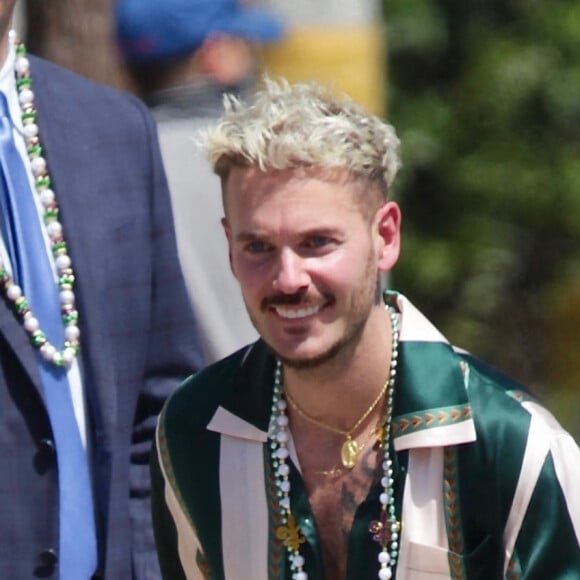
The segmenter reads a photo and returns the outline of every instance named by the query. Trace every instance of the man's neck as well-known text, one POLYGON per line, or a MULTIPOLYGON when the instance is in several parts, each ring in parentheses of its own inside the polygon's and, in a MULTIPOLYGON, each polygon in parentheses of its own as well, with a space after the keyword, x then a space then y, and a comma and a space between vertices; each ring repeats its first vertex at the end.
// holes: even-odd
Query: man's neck
POLYGON ((331 360, 315 368, 307 369, 297 369, 284 367, 284 387, 308 414, 339 426, 343 424, 350 426, 359 416, 361 408, 368 406, 368 402, 374 398, 383 386, 388 377, 391 354, 391 324, 387 310, 382 307, 372 314, 360 340, 350 348, 346 348, 331 360))

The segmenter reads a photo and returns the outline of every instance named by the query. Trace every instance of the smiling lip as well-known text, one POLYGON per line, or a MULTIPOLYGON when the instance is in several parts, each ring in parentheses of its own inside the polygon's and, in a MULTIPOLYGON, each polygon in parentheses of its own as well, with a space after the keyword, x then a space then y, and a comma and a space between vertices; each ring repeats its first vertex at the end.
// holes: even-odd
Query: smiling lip
POLYGON ((320 311, 323 305, 313 305, 313 306, 298 308, 291 308, 284 306, 275 306, 272 308, 281 318, 288 319, 302 319, 313 315, 320 311))

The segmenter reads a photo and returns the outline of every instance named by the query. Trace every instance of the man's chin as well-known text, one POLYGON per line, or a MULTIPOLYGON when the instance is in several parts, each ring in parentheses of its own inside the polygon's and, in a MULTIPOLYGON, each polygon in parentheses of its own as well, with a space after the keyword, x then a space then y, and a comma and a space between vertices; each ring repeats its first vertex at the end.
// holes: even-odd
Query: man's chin
POLYGON ((276 355, 282 363, 286 367, 298 370, 315 369, 328 363, 335 359, 339 352, 341 351, 342 345, 339 343, 324 351, 310 354, 304 353, 303 354, 297 353, 293 355, 283 354, 273 349, 276 355))

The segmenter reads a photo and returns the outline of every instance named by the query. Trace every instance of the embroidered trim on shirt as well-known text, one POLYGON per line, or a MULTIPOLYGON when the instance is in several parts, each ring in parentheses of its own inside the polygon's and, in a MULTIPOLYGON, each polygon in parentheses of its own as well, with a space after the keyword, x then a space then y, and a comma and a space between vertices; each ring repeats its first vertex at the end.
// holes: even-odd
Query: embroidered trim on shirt
POLYGON ((459 406, 443 407, 399 416, 393 419, 393 436, 396 437, 410 433, 443 426, 459 423, 471 419, 472 411, 470 404, 468 403, 459 406))
POLYGON ((203 553, 198 549, 196 552, 196 563, 200 572, 205 580, 211 580, 211 573, 209 565, 203 553))
POLYGON ((507 567, 505 576, 506 580, 519 580, 522 576, 522 572, 520 562, 518 556, 514 553, 511 557, 507 567))
POLYGON ((269 540, 268 559, 268 578, 274 579, 283 577, 283 569, 285 561, 285 549, 281 541, 276 535, 276 531, 282 524, 278 503, 278 499, 275 475, 271 465, 269 445, 264 445, 264 462, 266 493, 266 499, 268 507, 268 536, 269 540))
POLYGON ((180 491, 179 486, 173 471, 171 459, 168 447, 163 419, 160 417, 157 438, 157 448, 160 461, 162 465, 162 472, 166 480, 166 484, 170 485, 180 508, 192 528, 195 529, 194 525, 184 499, 180 491))
POLYGON ((466 571, 462 556, 464 552, 464 537, 459 510, 460 505, 458 479, 457 450, 458 449, 454 446, 444 448, 443 483, 443 495, 445 520, 449 546, 448 559, 450 567, 451 578, 454 580, 464 580, 467 578, 466 571))
POLYGON ((517 390, 513 389, 515 390, 510 390, 506 391, 506 394, 515 400, 521 403, 524 403, 529 401, 536 402, 536 399, 526 392, 521 390, 517 390))

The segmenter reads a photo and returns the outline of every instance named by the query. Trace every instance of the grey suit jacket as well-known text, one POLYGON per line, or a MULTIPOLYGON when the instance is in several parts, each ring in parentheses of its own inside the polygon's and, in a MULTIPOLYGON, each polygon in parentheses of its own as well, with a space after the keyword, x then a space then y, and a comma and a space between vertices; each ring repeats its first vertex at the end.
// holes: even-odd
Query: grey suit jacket
MULTIPOLYGON (((157 564, 150 524, 148 459, 152 435, 161 405, 176 385, 201 365, 201 349, 177 257, 170 204, 153 121, 139 100, 91 82, 50 63, 31 57, 33 85, 42 145, 61 211, 61 220, 76 275, 76 293, 82 337, 81 356, 89 419, 100 548, 99 577, 110 579, 157 578, 157 564)), ((6 299, 0 298, 0 535, 0 578, 13 579, 56 576, 58 553, 58 477, 51 431, 32 346, 6 299)))
POLYGON ((178 250, 187 287, 201 333, 206 365, 215 362, 257 339, 258 335, 251 322, 244 304, 240 288, 230 269, 226 237, 220 222, 224 214, 219 177, 215 175, 197 142, 202 131, 215 122, 215 118, 200 116, 201 106, 196 110, 196 101, 192 98, 188 117, 157 116, 161 151, 168 178, 176 231, 178 250))

